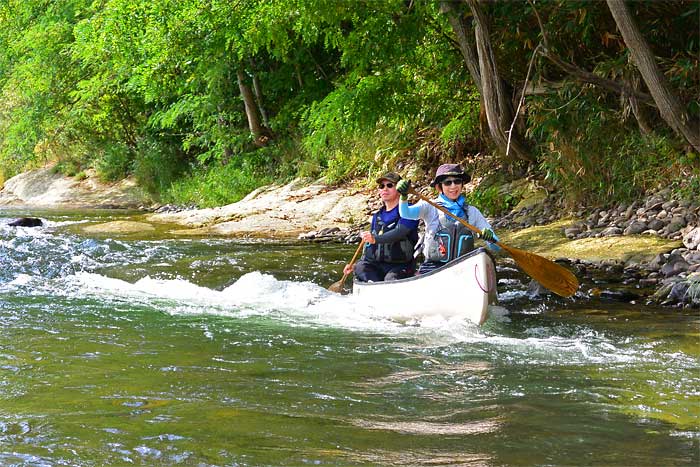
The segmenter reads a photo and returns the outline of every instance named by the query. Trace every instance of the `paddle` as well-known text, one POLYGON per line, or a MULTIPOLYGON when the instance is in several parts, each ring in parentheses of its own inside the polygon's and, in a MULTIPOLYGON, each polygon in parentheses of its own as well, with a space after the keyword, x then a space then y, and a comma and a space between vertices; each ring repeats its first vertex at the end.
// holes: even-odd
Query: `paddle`
MULTIPOLYGON (((332 284, 328 289, 333 292, 340 293, 343 289, 344 284, 349 274, 350 273, 345 273, 340 280, 332 284)), ((356 251, 351 260, 350 265, 353 266, 360 252, 364 246, 366 242, 360 242, 356 251)))
MULTIPOLYGON (((510 255, 519 267, 528 275, 546 288, 559 295, 565 297, 572 296, 578 288, 578 280, 572 272, 562 266, 557 264, 550 260, 538 255, 506 245, 500 242, 493 242, 510 255)), ((423 196, 413 189, 409 189, 409 193, 413 194, 442 212, 456 220, 469 229, 480 235, 482 231, 453 214, 448 210, 423 196)))

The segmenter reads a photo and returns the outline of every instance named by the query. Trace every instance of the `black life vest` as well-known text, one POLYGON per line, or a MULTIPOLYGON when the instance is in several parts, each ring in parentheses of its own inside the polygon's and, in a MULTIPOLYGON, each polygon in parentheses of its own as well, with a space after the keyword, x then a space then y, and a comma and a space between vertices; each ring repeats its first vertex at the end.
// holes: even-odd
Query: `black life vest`
MULTIPOLYGON (((418 234, 417 229, 412 229, 408 236, 398 241, 391 243, 378 243, 372 244, 365 248, 364 256, 366 260, 388 263, 408 263, 414 261, 414 250, 415 246, 418 241, 418 234)), ((394 229, 398 226, 400 218, 398 211, 398 207, 388 212, 392 214, 388 222, 383 222, 381 214, 387 212, 384 206, 372 217, 371 228, 372 234, 376 236, 386 233, 394 229)))

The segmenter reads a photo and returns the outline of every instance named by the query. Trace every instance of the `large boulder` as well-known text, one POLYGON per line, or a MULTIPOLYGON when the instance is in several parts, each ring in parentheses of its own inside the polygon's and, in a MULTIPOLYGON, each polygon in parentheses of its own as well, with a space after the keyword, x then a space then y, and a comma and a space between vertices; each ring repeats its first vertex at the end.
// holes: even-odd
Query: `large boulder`
POLYGON ((56 172, 52 166, 39 169, 23 173, 11 178, 5 182, 0 194, 0 205, 49 208, 136 208, 150 204, 150 201, 138 187, 133 179, 128 179, 113 183, 104 183, 100 181, 93 170, 87 170, 81 178, 68 177, 56 172))
POLYGON ((320 183, 306 185, 297 180, 283 186, 272 186, 262 187, 252 192, 239 202, 215 208, 156 214, 149 215, 146 219, 152 222, 176 224, 187 228, 174 232, 179 234, 210 235, 208 234, 240 237, 281 238, 296 238, 309 232, 318 232, 333 228, 348 229, 354 225, 368 221, 371 209, 369 205, 376 201, 376 197, 360 191, 346 188, 333 188, 320 183))

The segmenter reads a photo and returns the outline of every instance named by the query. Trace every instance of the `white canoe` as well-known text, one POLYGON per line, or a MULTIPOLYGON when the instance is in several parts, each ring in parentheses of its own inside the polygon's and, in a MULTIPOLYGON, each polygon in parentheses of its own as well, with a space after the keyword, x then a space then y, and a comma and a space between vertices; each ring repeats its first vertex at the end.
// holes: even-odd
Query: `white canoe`
POLYGON ((497 303, 496 280, 494 261, 485 248, 479 248, 438 269, 425 274, 395 281, 369 283, 353 281, 353 295, 387 317, 398 320, 408 320, 433 315, 440 315, 446 318, 462 318, 478 325, 484 324, 488 316, 488 305, 497 303))

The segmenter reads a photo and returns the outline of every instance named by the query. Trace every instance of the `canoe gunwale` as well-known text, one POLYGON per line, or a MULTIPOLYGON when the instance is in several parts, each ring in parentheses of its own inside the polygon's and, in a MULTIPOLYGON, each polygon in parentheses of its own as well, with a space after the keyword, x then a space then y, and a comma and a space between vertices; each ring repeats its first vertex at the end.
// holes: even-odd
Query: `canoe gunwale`
POLYGON ((479 247, 465 255, 458 258, 435 270, 419 275, 415 275, 411 277, 389 281, 368 282, 357 281, 356 277, 353 280, 353 289, 355 286, 366 287, 380 286, 384 285, 407 283, 419 280, 443 273, 447 272, 454 267, 484 252, 491 260, 495 264, 495 260, 491 252, 486 247, 479 247))

